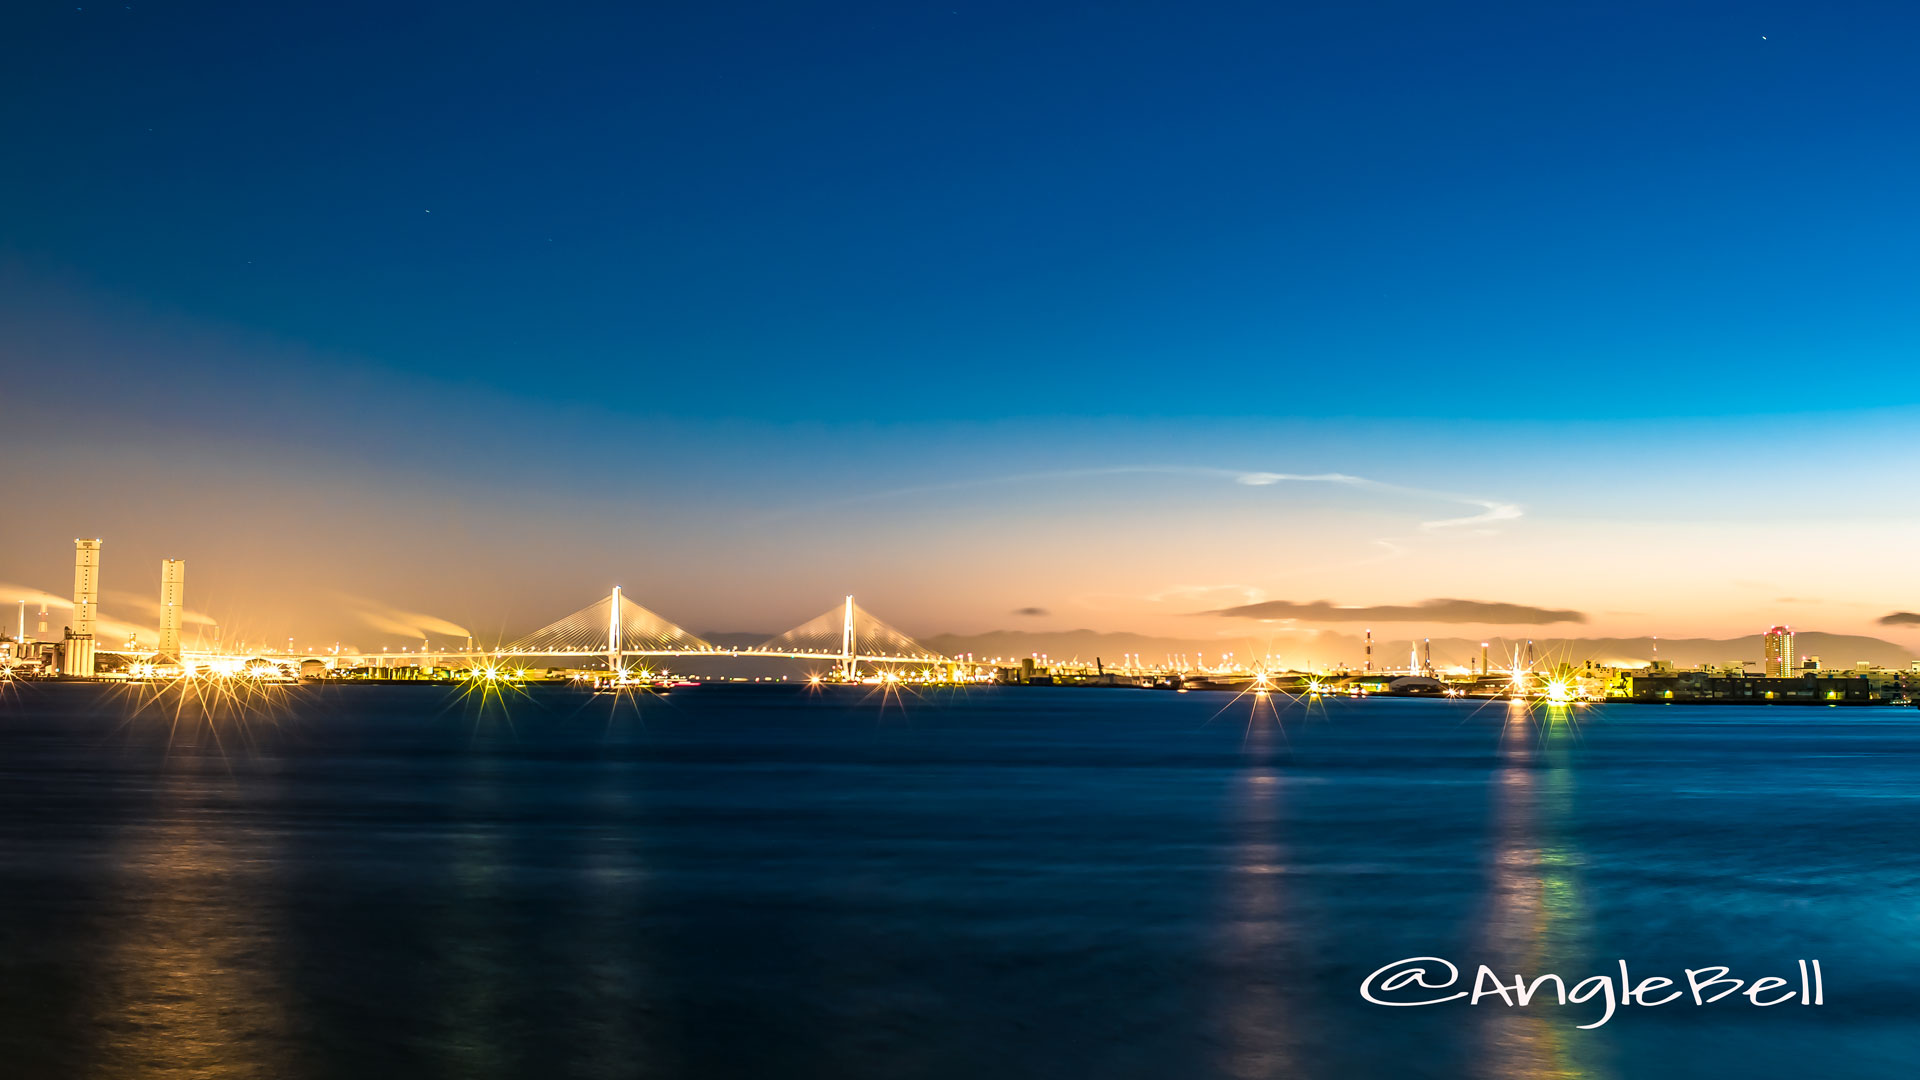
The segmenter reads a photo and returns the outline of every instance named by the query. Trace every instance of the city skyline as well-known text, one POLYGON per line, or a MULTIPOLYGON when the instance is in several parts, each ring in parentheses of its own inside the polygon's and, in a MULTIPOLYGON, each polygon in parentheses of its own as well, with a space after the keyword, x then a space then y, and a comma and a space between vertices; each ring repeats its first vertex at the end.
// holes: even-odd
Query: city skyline
MULTIPOLYGON (((1554 629, 1585 624, 1585 613, 1440 598, 1414 605, 1364 607, 1265 601, 1197 615, 1236 615, 1258 622, 1264 629, 1209 639, 1181 639, 1126 632, 1003 630, 974 634, 934 633, 923 643, 882 621, 874 624, 875 641, 900 643, 906 655, 1006 659, 1029 655, 1081 662, 1107 654, 1123 664, 1200 666, 1212 660, 1238 669, 1487 671, 1493 642, 1505 670, 1593 662, 1609 668, 1642 668, 1664 660, 1698 668, 1745 663, 1774 678, 1797 674, 1805 657, 1807 670, 1920 667, 1911 649, 1884 637, 1796 631, 1784 624, 1733 638, 1672 637, 1658 636, 1583 636, 1554 629), (1517 626, 1529 629, 1491 634, 1476 647, 1472 636, 1441 636, 1404 636, 1415 623, 1423 627, 1517 626), (1795 648, 1796 635, 1825 643, 1830 662, 1795 648), (1399 641, 1417 658, 1402 668, 1390 658, 1399 641), (1365 629, 1344 633, 1324 627, 1365 624, 1365 629), (1758 649, 1759 661, 1743 654, 1758 649)), ((569 640, 597 633, 604 650, 607 600, 580 610, 531 637, 506 630, 490 635, 434 615, 388 607, 364 598, 342 598, 342 606, 374 633, 372 642, 325 640, 237 628, 188 605, 184 588, 185 559, 161 559, 157 602, 124 591, 110 594, 120 606, 158 621, 157 639, 138 614, 115 618, 100 611, 102 538, 75 539, 73 600, 67 602, 48 592, 10 585, 18 607, 17 641, 68 642, 67 656, 76 670, 91 668, 93 648, 126 656, 179 660, 182 656, 291 655, 326 658, 371 654, 431 653, 452 658, 487 652, 520 652, 556 633, 569 640), (58 637, 47 626, 48 609, 70 614, 58 637), (28 606, 38 608, 37 632, 27 632, 28 606)), ((837 633, 841 605, 781 636, 751 631, 705 631, 714 641, 690 636, 684 645, 665 645, 690 633, 628 596, 624 604, 641 637, 676 651, 793 649, 793 633, 823 634, 816 622, 837 633)), ((1905 628, 1920 622, 1920 615, 1901 611, 1877 620, 1882 627, 1905 628)), ((845 597, 848 635, 853 632, 854 596, 845 597)), ((613 587, 613 610, 622 610, 621 587, 613 587)), ((803 651, 835 651, 839 646, 814 644, 803 651)), ((862 626, 875 617, 861 608, 862 626)))

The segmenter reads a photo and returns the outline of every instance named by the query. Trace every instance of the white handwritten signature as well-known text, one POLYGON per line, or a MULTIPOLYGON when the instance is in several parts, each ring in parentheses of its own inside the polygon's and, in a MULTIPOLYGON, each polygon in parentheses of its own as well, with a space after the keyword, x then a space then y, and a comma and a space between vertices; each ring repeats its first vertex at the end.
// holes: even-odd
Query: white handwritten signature
POLYGON ((1798 960, 1798 989, 1790 979, 1767 975, 1748 982, 1731 977, 1729 966, 1717 965, 1685 970, 1685 989, 1673 989, 1679 984, 1673 979, 1654 975, 1634 982, 1625 959, 1618 961, 1619 975, 1592 975, 1570 984, 1558 974, 1543 974, 1530 979, 1514 973, 1507 982, 1487 964, 1479 965, 1472 988, 1435 996, 1433 992, 1450 990, 1460 983, 1460 969, 1444 958, 1424 956, 1397 960, 1374 971, 1360 985, 1360 994, 1371 1004, 1394 1007, 1420 1007, 1467 999, 1471 1006, 1493 997, 1510 1007, 1527 1007, 1544 989, 1551 988, 1550 999, 1559 1005, 1582 1004, 1599 999, 1604 1011, 1598 1020, 1577 1027, 1592 1030, 1610 1021, 1621 1005, 1655 1007, 1690 996, 1694 1005, 1706 1005, 1740 992, 1754 1006, 1766 1007, 1796 1002, 1805 1005, 1824 1005, 1824 983, 1820 960, 1798 960))

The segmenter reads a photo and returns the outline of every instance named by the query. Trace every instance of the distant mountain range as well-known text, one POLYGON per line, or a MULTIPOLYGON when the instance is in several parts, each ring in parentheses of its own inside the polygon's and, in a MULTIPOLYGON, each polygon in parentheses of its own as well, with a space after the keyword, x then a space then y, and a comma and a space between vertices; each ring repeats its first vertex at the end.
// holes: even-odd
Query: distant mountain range
MULTIPOLYGON (((922 639, 924 646, 947 655, 972 654, 977 658, 1024 657, 1038 653, 1055 658, 1118 663, 1124 654, 1137 653, 1146 664, 1163 663, 1169 655, 1205 656, 1210 663, 1231 650, 1239 659, 1272 654, 1281 665, 1295 669, 1343 664, 1359 667, 1364 661, 1364 637, 1327 631, 1302 634, 1245 635, 1237 638, 1184 639, 1084 630, 1045 632, 1003 630, 971 635, 944 634, 922 639)), ((1764 654, 1761 634, 1725 639, 1693 638, 1592 638, 1534 637, 1535 655, 1539 661, 1597 662, 1625 666, 1644 664, 1656 657, 1684 666, 1752 661, 1757 665, 1764 654)), ((1877 666, 1905 667, 1916 657, 1908 648, 1879 638, 1808 631, 1796 633, 1796 653, 1802 658, 1817 656, 1825 667, 1851 667, 1861 660, 1877 666)), ((1442 667, 1477 662, 1482 638, 1433 638, 1431 644, 1433 663, 1442 667)), ((1374 663, 1377 668, 1406 667, 1415 640, 1375 636, 1374 663)), ((1487 639, 1494 667, 1503 666, 1513 650, 1524 647, 1525 637, 1487 639)))

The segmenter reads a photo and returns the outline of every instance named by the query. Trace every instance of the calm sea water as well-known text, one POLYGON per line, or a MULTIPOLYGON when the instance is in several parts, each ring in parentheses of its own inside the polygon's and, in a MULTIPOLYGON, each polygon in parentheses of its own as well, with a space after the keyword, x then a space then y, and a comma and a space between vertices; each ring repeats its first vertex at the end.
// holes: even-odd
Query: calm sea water
POLYGON ((216 716, 87 686, 10 688, 0 699, 0 1065, 7 1076, 536 1077, 1452 1077, 1911 1076, 1920 1057, 1920 711, 1602 706, 1559 716, 1448 702, 1373 700, 1269 708, 1227 695, 1049 689, 952 692, 885 700, 853 692, 707 687, 634 704, 554 691, 483 706, 434 688, 299 688, 216 716), (1796 958, 1822 960, 1827 1005, 1628 1008, 1597 1030, 1598 1004, 1387 1009, 1360 1000, 1359 982, 1382 963, 1420 954, 1568 977, 1610 972, 1625 957, 1638 977, 1724 963, 1738 976, 1796 975, 1796 958))

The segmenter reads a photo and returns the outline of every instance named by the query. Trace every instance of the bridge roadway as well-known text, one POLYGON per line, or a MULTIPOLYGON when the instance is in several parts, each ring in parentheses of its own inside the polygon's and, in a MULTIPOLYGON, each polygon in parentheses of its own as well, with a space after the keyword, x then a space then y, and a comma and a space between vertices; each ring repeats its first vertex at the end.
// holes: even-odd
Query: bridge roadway
MULTIPOLYGON (((499 663, 521 658, 586 658, 605 660, 611 655, 607 649, 593 650, 492 651, 475 649, 470 651, 323 654, 297 657, 301 661, 311 659, 328 662, 337 667, 408 667, 426 662, 438 666, 473 666, 477 663, 499 663)), ((622 650, 619 658, 756 658, 797 659, 866 664, 953 664, 962 662, 946 658, 808 651, 778 651, 754 649, 695 649, 691 650, 622 650)))

